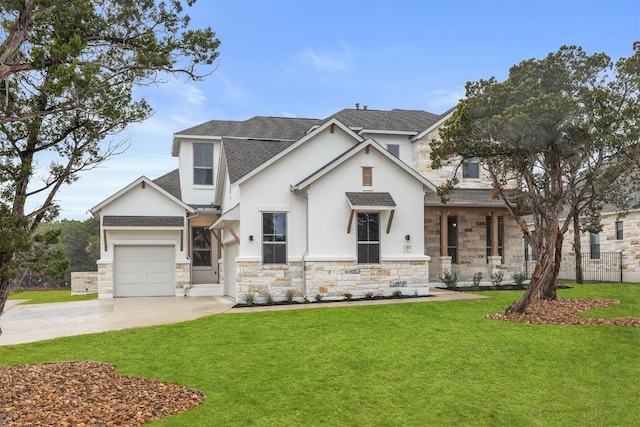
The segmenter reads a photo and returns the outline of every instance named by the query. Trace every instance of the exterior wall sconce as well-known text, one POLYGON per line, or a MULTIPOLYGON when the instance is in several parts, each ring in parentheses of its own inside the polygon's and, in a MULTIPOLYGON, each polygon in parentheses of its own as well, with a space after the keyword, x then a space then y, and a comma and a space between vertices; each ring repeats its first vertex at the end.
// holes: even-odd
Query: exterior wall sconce
POLYGON ((253 241, 253 235, 249 235, 249 241, 253 241))
POLYGON ((406 236, 405 234, 405 239, 406 241, 410 241, 410 236, 408 233, 406 236))

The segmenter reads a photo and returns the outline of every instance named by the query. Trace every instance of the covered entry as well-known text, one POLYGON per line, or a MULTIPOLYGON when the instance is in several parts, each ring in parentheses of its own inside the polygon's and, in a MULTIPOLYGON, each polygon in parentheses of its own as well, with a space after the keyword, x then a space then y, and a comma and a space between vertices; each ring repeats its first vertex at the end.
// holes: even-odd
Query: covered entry
POLYGON ((115 247, 114 264, 114 297, 151 296, 175 296, 175 251, 173 245, 119 245, 115 247))

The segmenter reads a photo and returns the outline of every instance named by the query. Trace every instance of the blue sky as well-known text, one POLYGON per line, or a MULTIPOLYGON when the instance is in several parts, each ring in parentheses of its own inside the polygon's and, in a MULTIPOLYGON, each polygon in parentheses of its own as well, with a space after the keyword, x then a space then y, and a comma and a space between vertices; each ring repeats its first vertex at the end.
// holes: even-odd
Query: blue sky
POLYGON ((63 189, 57 198, 62 207, 61 218, 86 220, 88 210, 142 175, 152 179, 178 167, 177 158, 171 157, 172 134, 211 119, 243 120, 257 115, 322 118, 344 108, 353 108, 356 102, 371 109, 417 109, 441 113, 454 106, 464 94, 464 83, 494 76, 499 80, 505 80, 510 66, 530 58, 541 58, 563 45, 580 45, 589 53, 603 52, 615 59, 632 55, 632 43, 640 39, 640 0, 360 0, 200 0, 189 11, 193 27, 211 26, 222 43, 215 71, 202 82, 188 82, 183 79, 171 79, 166 84, 137 91, 149 100, 156 114, 143 123, 133 125, 111 139, 128 141, 130 149, 82 175, 79 181, 63 189))

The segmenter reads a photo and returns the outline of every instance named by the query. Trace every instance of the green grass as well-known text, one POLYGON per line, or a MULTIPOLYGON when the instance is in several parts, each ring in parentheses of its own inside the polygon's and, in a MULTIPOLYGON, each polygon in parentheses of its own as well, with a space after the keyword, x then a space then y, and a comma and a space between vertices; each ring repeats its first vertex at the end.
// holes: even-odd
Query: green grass
MULTIPOLYGON (((179 324, 67 338, 24 345, 0 347, 0 365, 76 360, 113 362, 122 374, 143 376, 194 387, 207 393, 204 404, 190 411, 153 423, 159 426, 587 426, 640 426, 640 412, 637 407, 640 389, 640 329, 627 327, 526 325, 485 319, 484 314, 504 310, 521 292, 483 292, 493 298, 484 300, 346 307, 220 315, 179 324)), ((621 299, 620 306, 598 310, 601 317, 640 316, 640 285, 632 284, 581 285, 560 292, 560 297, 592 297, 621 299)))
POLYGON ((67 289, 68 290, 56 290, 34 291, 27 290, 19 291, 15 291, 10 294, 9 299, 13 300, 20 299, 28 300, 21 304, 36 304, 62 302, 80 301, 97 299, 97 293, 82 295, 71 295, 71 291, 67 289))

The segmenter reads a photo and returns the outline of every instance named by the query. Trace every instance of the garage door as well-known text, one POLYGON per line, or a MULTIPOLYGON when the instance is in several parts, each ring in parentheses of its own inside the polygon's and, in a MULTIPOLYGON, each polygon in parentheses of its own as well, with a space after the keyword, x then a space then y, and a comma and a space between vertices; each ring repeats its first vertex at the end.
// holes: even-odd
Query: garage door
POLYGON ((114 268, 115 290, 115 297, 148 296, 175 296, 175 271, 174 246, 115 246, 114 268))
POLYGON ((225 295, 233 297, 237 297, 236 282, 236 258, 239 253, 239 245, 234 243, 235 244, 226 244, 224 247, 224 275, 225 295))

